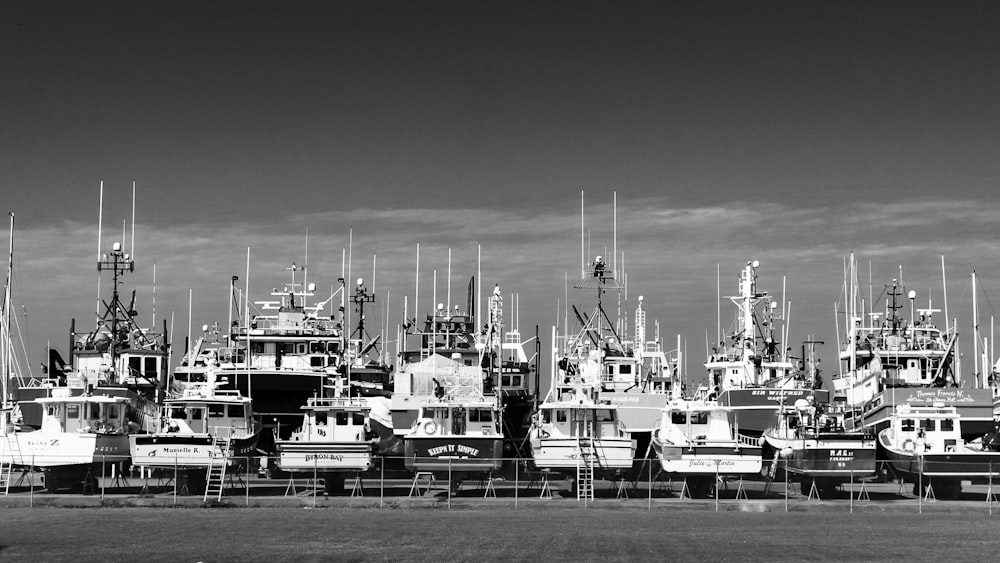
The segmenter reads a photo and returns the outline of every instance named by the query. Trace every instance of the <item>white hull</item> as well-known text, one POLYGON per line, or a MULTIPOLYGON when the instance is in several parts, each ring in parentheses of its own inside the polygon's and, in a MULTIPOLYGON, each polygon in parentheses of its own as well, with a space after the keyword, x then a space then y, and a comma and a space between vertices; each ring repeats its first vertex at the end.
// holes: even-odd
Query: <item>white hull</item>
POLYGON ((30 466, 44 468, 100 463, 114 463, 129 460, 128 436, 122 435, 113 435, 86 433, 44 433, 40 431, 32 432, 14 432, 0 438, 0 462, 20 466, 30 466))
POLYGON ((276 443, 279 456, 278 465, 281 470, 292 472, 304 472, 317 471, 321 472, 340 471, 364 471, 372 468, 372 444, 367 442, 360 443, 354 442, 306 442, 280 441, 276 443))
MULTIPOLYGON (((580 445, 577 439, 569 438, 543 438, 533 442, 533 457, 535 466, 541 469, 575 469, 579 466, 580 450, 580 445)), ((634 442, 627 438, 603 438, 593 440, 593 446, 597 453, 595 468, 610 470, 628 469, 632 467, 633 460, 634 442)))

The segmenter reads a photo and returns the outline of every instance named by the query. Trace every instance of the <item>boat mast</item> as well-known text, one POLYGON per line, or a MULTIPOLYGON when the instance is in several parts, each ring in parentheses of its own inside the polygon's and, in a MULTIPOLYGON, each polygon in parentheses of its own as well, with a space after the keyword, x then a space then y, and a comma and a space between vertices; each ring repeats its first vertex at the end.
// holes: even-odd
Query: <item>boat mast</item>
POLYGON ((976 384, 979 388, 985 388, 981 381, 979 359, 979 322, 977 298, 977 277, 974 269, 971 274, 972 292, 973 322, 972 328, 974 351, 974 376, 976 384))
POLYGON ((14 230, 14 213, 10 211, 10 235, 8 268, 4 294, 2 326, 0 326, 0 337, 3 348, 0 358, 2 365, 2 396, 0 396, 0 406, 6 405, 8 398, 8 387, 11 376, 11 365, 13 361, 13 350, 10 332, 10 312, 13 254, 14 230))

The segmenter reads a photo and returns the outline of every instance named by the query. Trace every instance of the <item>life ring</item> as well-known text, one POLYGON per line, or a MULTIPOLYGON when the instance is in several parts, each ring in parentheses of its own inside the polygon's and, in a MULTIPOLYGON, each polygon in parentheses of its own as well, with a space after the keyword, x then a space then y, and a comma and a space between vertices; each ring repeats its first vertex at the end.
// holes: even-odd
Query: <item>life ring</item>
POLYGON ((902 449, 908 451, 913 451, 915 448, 915 444, 914 440, 910 439, 906 439, 902 444, 902 449))
POLYGON ((432 435, 436 433, 437 429, 437 424, 433 421, 429 421, 424 424, 423 429, 425 434, 432 435))
POLYGON ((485 426, 482 430, 483 435, 490 435, 492 432, 490 428, 486 427, 485 426))

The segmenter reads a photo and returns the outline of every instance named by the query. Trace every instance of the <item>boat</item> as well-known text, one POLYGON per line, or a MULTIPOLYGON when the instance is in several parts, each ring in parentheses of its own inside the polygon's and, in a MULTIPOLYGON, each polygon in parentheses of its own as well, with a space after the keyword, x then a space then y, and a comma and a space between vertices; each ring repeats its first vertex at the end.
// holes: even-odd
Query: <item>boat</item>
POLYGON ((817 405, 808 399, 798 399, 794 405, 780 407, 774 425, 765 430, 761 440, 766 465, 763 470, 766 477, 775 479, 782 470, 800 482, 803 494, 812 495, 814 486, 817 494, 828 496, 833 494, 841 483, 865 479, 877 473, 875 434, 869 429, 847 430, 844 425, 845 413, 835 407, 817 405))
MULTIPOLYGON (((129 436, 138 430, 138 425, 126 418, 129 404, 127 397, 85 394, 73 396, 68 389, 58 389, 51 396, 34 399, 33 403, 43 413, 41 426, 37 428, 18 426, 11 409, 4 409, 4 423, 0 429, 0 466, 6 465, 24 468, 39 469, 43 472, 45 489, 50 493, 65 489, 94 491, 98 477, 110 471, 110 466, 129 461, 129 436)), ((19 403, 18 407, 23 409, 26 403, 19 403)))
POLYGON ((489 403, 497 398, 502 415, 500 428, 504 439, 503 457, 511 458, 528 455, 522 448, 529 426, 534 403, 531 376, 535 370, 525 348, 538 338, 523 340, 516 324, 508 328, 504 320, 502 295, 497 285, 487 301, 487 321, 481 329, 477 329, 475 277, 470 282, 465 311, 458 304, 451 308, 439 303, 433 314, 426 315, 421 327, 415 320, 406 322, 399 341, 407 343, 400 352, 391 404, 393 432, 400 440, 410 432, 418 418, 423 404, 434 399, 438 385, 433 381, 439 367, 427 360, 436 356, 459 363, 478 372, 478 390, 489 403))
POLYGON ((917 310, 915 306, 917 291, 907 289, 898 278, 885 286, 885 300, 864 299, 857 282, 858 267, 852 254, 845 283, 850 292, 843 321, 846 326, 840 348, 841 373, 833 378, 834 400, 852 413, 847 422, 849 427, 871 427, 877 432, 888 427, 893 414, 898 405, 929 406, 940 403, 955 407, 962 418, 963 439, 970 440, 989 432, 993 423, 993 394, 989 388, 973 388, 961 380, 956 365, 957 328, 946 321, 943 330, 934 323, 933 314, 941 311, 928 303, 928 307, 917 310), (904 291, 909 302, 909 318, 902 312, 904 291), (879 311, 881 301, 885 310, 879 311))
MULTIPOLYGON (((215 388, 219 391, 231 391, 253 401, 254 412, 261 417, 266 431, 261 434, 258 446, 264 455, 276 455, 275 439, 288 439, 299 423, 302 415, 301 407, 312 397, 325 395, 324 389, 344 383, 341 371, 345 346, 342 317, 332 307, 333 296, 322 302, 308 304, 315 295, 315 283, 305 283, 304 268, 293 263, 289 268, 291 280, 269 294, 275 299, 253 303, 259 313, 254 313, 237 286, 238 277, 232 276, 231 290, 234 302, 241 304, 234 309, 236 319, 229 321, 229 333, 220 336, 204 335, 186 354, 172 376, 172 385, 180 390, 187 384, 205 384, 209 362, 216 379, 215 388)), ((342 279, 342 291, 347 291, 342 279)))
POLYGON ((302 408, 303 414, 301 425, 291 433, 289 439, 276 441, 278 469, 290 473, 309 473, 322 476, 328 493, 342 493, 345 473, 358 473, 372 469, 377 440, 371 429, 370 418, 371 408, 365 398, 352 396, 348 397, 312 397, 302 408))
POLYGON ((573 341, 581 346, 570 353, 561 346, 556 327, 552 328, 551 372, 552 380, 549 390, 534 416, 528 436, 534 468, 545 472, 561 474, 573 479, 578 498, 593 499, 593 479, 598 478, 621 478, 632 469, 636 446, 619 417, 619 406, 599 397, 600 389, 600 376, 591 368, 599 362, 601 348, 585 345, 583 340, 573 341))
POLYGON ((652 445, 663 472, 683 477, 691 497, 702 498, 709 496, 719 478, 749 475, 759 473, 762 467, 762 451, 758 438, 742 434, 739 428, 730 423, 730 412, 731 408, 718 402, 698 399, 673 399, 662 409, 661 420, 653 434, 652 445))
POLYGON ((503 463, 503 435, 499 402, 495 395, 488 399, 482 393, 480 368, 463 364, 460 354, 449 359, 437 354, 420 364, 432 371, 436 389, 433 397, 421 403, 418 417, 411 429, 404 437, 405 467, 414 473, 429 472, 451 476, 452 483, 469 476, 486 475, 499 470, 503 463))
POLYGON ((237 468, 251 466, 258 453, 256 447, 262 428, 260 420, 255 417, 251 399, 243 396, 236 390, 224 390, 217 387, 217 372, 214 366, 209 366, 206 383, 189 383, 180 396, 165 399, 157 423, 158 430, 150 433, 130 435, 128 443, 133 465, 144 468, 174 470, 184 477, 190 491, 203 490, 212 468, 237 468))
POLYGON ((757 285, 759 260, 747 261, 739 276, 738 295, 729 298, 736 307, 735 320, 725 339, 712 349, 705 365, 709 378, 709 388, 699 395, 727 407, 731 417, 731 423, 738 426, 746 435, 759 436, 773 423, 775 415, 781 404, 791 404, 812 395, 817 403, 829 403, 829 393, 795 366, 788 353, 791 348, 783 348, 777 324, 781 319, 778 303, 765 291, 761 291, 757 285))
POLYGON ((937 498, 956 499, 961 492, 963 480, 990 481, 1000 475, 1000 424, 994 426, 991 433, 972 441, 964 440, 963 420, 958 407, 938 403, 930 406, 898 404, 891 415, 889 426, 878 433, 878 443, 893 473, 898 477, 914 484, 914 494, 926 494, 921 488, 931 488, 937 498))
POLYGON ((556 394, 573 393, 573 380, 578 377, 596 393, 595 400, 615 405, 617 417, 629 438, 636 441, 636 454, 642 457, 648 455, 651 436, 662 409, 672 397, 682 392, 678 369, 681 364, 680 344, 669 356, 663 349, 657 324, 652 338, 647 338, 644 299, 640 296, 636 307, 633 336, 629 338, 627 319, 612 320, 604 305, 605 294, 611 291, 616 293, 620 303, 622 286, 616 281, 616 273, 608 269, 600 255, 588 266, 587 275, 573 288, 586 292, 594 292, 596 305, 586 318, 574 306, 574 313, 580 328, 574 333, 565 328, 566 335, 554 331, 554 349, 559 357, 553 368, 556 372, 556 384, 564 387, 556 394))

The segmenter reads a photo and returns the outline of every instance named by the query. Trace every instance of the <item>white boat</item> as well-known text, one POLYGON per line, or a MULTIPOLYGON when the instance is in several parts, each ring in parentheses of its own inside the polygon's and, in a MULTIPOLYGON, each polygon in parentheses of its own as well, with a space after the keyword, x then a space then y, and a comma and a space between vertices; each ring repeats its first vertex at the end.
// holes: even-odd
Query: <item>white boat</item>
POLYGON ((896 407, 902 405, 930 407, 937 403, 955 407, 962 418, 963 437, 968 440, 980 436, 991 429, 993 422, 993 396, 990 389, 963 385, 958 373, 956 348, 958 335, 955 326, 938 327, 933 320, 933 314, 940 311, 929 304, 926 308, 915 309, 917 291, 907 291, 899 279, 892 280, 883 293, 886 299, 870 303, 858 282, 859 270, 853 254, 850 259, 845 285, 849 290, 845 314, 840 324, 843 331, 840 354, 841 373, 833 378, 835 401, 843 405, 855 415, 848 421, 852 426, 873 428, 876 432, 888 427, 896 407), (908 302, 908 311, 904 312, 904 291, 908 302))
POLYGON ((215 389, 212 379, 214 371, 210 369, 206 384, 189 384, 182 396, 165 400, 158 421, 158 432, 130 435, 129 442, 133 465, 146 468, 175 469, 186 473, 189 483, 195 483, 193 489, 199 489, 203 479, 208 479, 207 470, 216 467, 242 467, 252 463, 257 454, 256 445, 263 425, 254 416, 251 399, 242 396, 237 391, 215 389))
POLYGON ((962 417, 956 407, 940 403, 930 406, 898 405, 893 412, 889 426, 878 433, 879 445, 893 473, 900 478, 913 483, 915 495, 921 493, 919 486, 932 487, 936 497, 952 499, 960 494, 963 480, 977 479, 983 481, 1000 477, 1000 439, 995 425, 993 431, 985 436, 969 442, 963 439, 962 417))
POLYGON ((371 408, 364 398, 352 397, 311 398, 303 408, 302 425, 292 432, 289 439, 276 441, 278 453, 278 468, 288 472, 316 472, 321 473, 366 471, 372 467, 374 442, 372 438, 369 416, 371 408))
POLYGON ((736 307, 735 321, 724 340, 712 349, 705 365, 709 376, 709 389, 702 396, 730 408, 731 421, 748 435, 758 436, 773 423, 775 413, 781 404, 789 404, 812 395, 818 403, 827 403, 830 395, 803 371, 796 369, 782 340, 787 339, 787 326, 778 331, 778 322, 783 321, 778 302, 765 291, 761 291, 757 285, 759 261, 748 261, 741 272, 738 286, 740 294, 729 297, 736 307))
POLYGON ((717 477, 757 474, 762 468, 762 456, 758 438, 740 434, 737 427, 730 424, 730 409, 714 401, 674 399, 662 411, 661 421, 652 436, 652 444, 664 472, 684 476, 692 497, 703 497, 709 495, 717 477))
POLYGON ((11 465, 24 468, 37 468, 43 470, 46 489, 51 492, 66 488, 76 489, 96 483, 96 477, 110 471, 111 465, 129 460, 129 435, 138 428, 127 420, 128 402, 127 398, 98 395, 71 395, 65 391, 56 391, 53 396, 35 399, 34 403, 43 412, 41 427, 37 429, 20 428, 16 425, 10 408, 4 410, 4 423, 0 428, 0 465, 11 465))

